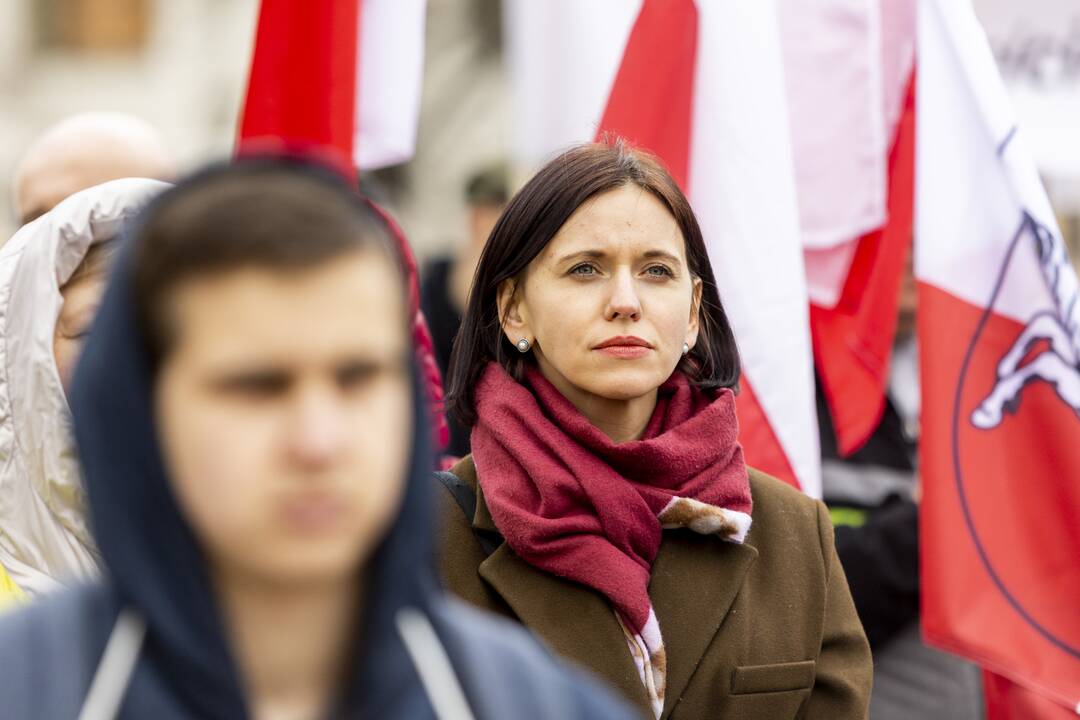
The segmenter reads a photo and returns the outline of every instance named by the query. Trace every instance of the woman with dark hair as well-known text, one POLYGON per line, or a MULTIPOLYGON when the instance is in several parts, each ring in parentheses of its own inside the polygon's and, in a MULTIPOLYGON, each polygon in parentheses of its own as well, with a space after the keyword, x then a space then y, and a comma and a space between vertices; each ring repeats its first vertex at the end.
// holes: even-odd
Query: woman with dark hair
POLYGON ((472 454, 439 478, 448 491, 443 494, 443 573, 451 590, 477 605, 504 613, 527 626, 560 653, 595 671, 655 717, 860 718, 866 716, 871 674, 870 652, 833 547, 833 532, 824 505, 744 465, 734 408, 740 368, 736 343, 720 302, 700 228, 682 192, 656 159, 617 142, 574 147, 548 164, 510 201, 483 251, 449 372, 449 410, 471 430, 472 454))

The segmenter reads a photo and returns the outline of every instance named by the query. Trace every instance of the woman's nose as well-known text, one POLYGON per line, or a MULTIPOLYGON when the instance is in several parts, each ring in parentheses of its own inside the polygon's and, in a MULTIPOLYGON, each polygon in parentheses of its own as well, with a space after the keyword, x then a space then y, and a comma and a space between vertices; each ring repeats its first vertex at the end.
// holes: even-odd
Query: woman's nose
POLYGON ((636 320, 640 317, 641 307, 634 279, 628 269, 616 273, 612 280, 611 286, 611 293, 608 299, 608 306, 604 315, 610 320, 621 318, 636 320))

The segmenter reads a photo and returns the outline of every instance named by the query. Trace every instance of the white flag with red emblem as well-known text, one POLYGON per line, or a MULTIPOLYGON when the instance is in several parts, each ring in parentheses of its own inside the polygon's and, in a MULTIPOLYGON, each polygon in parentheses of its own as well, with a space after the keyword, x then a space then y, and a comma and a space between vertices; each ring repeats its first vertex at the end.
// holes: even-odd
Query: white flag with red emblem
POLYGON ((806 289, 776 2, 765 0, 696 3, 691 0, 511 0, 507 4, 508 48, 515 108, 515 151, 531 165, 574 143, 588 141, 609 130, 660 156, 690 199, 702 227, 724 306, 732 323, 743 360, 744 376, 738 404, 742 444, 750 464, 801 487, 811 495, 820 495, 820 467, 806 289))
POLYGON ((988 677, 988 697, 1002 707, 1021 708, 1017 698, 1003 703, 1010 682, 1044 699, 1038 717, 1050 717, 1051 699, 1062 717, 1078 709, 1080 695, 1080 287, 1025 140, 1015 121, 988 43, 969 3, 952 0, 920 0, 915 270, 919 285, 919 332, 922 384, 922 537, 924 630, 930 642, 975 660, 1000 677, 988 677))

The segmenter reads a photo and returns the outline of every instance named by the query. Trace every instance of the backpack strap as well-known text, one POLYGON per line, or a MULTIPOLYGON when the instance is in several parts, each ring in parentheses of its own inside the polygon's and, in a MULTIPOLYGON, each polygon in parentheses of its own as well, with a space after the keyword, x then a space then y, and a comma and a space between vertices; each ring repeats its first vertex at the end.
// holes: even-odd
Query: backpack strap
MULTIPOLYGON (((471 525, 476 512, 477 502, 477 495, 475 489, 452 472, 446 471, 435 472, 436 477, 451 495, 461 510, 466 521, 471 525)), ((490 556, 503 542, 502 536, 494 532, 472 528, 473 532, 485 555, 490 556)))

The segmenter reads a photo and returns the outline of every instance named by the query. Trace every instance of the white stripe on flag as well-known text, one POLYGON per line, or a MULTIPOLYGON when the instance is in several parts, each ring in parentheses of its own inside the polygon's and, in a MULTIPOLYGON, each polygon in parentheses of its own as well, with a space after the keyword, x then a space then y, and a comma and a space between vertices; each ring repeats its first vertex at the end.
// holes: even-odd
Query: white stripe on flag
POLYGON ((414 155, 422 91, 424 54, 426 0, 362 0, 360 10, 359 62, 354 162, 362 169, 374 169, 407 161, 414 155))
MULTIPOLYGON (((1016 233, 1022 209, 1032 214, 1041 224, 1057 232, 1057 224, 1030 154, 1025 149, 1022 129, 1018 128, 987 39, 977 22, 970 22, 970 5, 923 1, 920 16, 920 64, 934 71, 919 75, 918 152, 915 276, 973 304, 986 305, 997 282, 1005 252, 1016 233), (986 147, 998 147, 999 153, 985 152, 986 147)), ((1049 297, 1042 283, 1016 282, 1002 286, 994 311, 1026 324, 1034 308, 1046 306, 1049 297)), ((1029 245, 1012 260, 1015 277, 1040 277, 1038 257, 1029 245)))
POLYGON ((589 141, 595 137, 632 27, 641 7, 642 0, 505 0, 506 53, 513 99, 513 151, 528 168, 536 167, 556 153, 574 144, 589 141))
POLYGON ((820 498, 820 454, 815 408, 807 295, 797 205, 788 115, 775 3, 769 0, 733 0, 721 3, 700 3, 698 59, 690 168, 691 198, 708 244, 721 297, 734 328, 747 377, 805 493, 820 498))
POLYGON ((882 225, 886 218, 888 140, 886 135, 882 72, 880 0, 777 0, 788 102, 790 106, 795 170, 798 186, 803 245, 810 249, 825 249, 844 244, 882 225))

